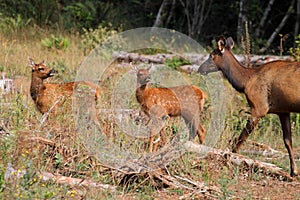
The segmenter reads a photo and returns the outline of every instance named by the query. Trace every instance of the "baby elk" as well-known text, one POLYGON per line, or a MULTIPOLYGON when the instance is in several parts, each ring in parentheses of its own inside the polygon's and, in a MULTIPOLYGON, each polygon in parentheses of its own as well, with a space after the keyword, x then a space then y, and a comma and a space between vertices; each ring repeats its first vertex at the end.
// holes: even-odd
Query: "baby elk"
POLYGON ((95 106, 98 97, 100 93, 99 88, 94 84, 90 82, 86 81, 73 82, 61 84, 53 83, 44 83, 44 80, 55 75, 56 71, 52 69, 47 67, 43 61, 39 63, 35 63, 33 59, 29 58, 28 61, 29 66, 32 68, 32 74, 30 90, 30 94, 36 106, 38 111, 43 114, 53 112, 55 116, 58 110, 62 110, 66 111, 66 109, 62 109, 64 102, 68 99, 70 99, 73 94, 73 91, 75 88, 82 87, 86 89, 88 88, 92 92, 94 97, 91 104, 93 106, 95 106))
MULTIPOLYGON (((138 102, 141 106, 141 110, 151 119, 154 121, 159 121, 164 120, 168 117, 172 117, 181 116, 184 120, 190 131, 189 139, 193 140, 197 133, 200 143, 202 144, 205 138, 206 133, 205 129, 201 126, 200 121, 200 117, 205 101, 205 99, 209 96, 199 88, 193 85, 188 85, 166 88, 161 87, 153 88, 149 87, 151 78, 150 67, 146 69, 138 69, 135 67, 132 68, 136 71, 137 78, 137 82, 138 86, 136 90, 136 98, 138 102)), ((151 128, 149 140, 149 151, 152 152, 153 150, 153 142, 155 131, 153 128, 151 128)))
POLYGON ((260 119, 269 113, 276 114, 278 115, 280 120, 283 134, 283 138, 285 146, 289 154, 291 176, 297 176, 298 172, 293 153, 291 131, 290 114, 291 112, 300 113, 300 62, 284 61, 273 61, 254 68, 246 68, 241 65, 234 56, 231 51, 233 47, 234 43, 231 37, 225 39, 222 35, 219 39, 217 48, 211 53, 207 61, 206 61, 199 67, 198 72, 205 74, 220 70, 237 91, 245 94, 250 108, 251 115, 246 126, 242 131, 239 137, 234 141, 233 152, 237 152, 258 123, 260 119))

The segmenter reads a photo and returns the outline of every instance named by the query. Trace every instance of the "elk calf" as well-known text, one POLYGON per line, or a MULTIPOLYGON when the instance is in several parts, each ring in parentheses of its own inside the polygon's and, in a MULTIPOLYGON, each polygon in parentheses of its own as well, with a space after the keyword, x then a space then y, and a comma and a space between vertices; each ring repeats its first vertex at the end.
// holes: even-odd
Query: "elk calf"
POLYGON ((49 68, 45 65, 44 61, 40 63, 36 64, 30 57, 27 62, 32 69, 32 76, 30 90, 30 94, 39 112, 43 114, 47 113, 47 112, 51 111, 50 108, 54 110, 54 114, 56 114, 59 107, 61 107, 65 100, 69 98, 73 95, 73 90, 77 87, 82 85, 89 88, 93 90, 95 98, 93 101, 92 105, 96 105, 96 101, 100 93, 100 91, 97 86, 92 83, 87 81, 73 82, 63 84, 49 83, 44 83, 44 80, 52 76, 56 73, 54 69, 49 68))
POLYGON ((289 154, 291 171, 291 176, 296 176, 298 173, 293 151, 292 142, 290 116, 290 112, 300 113, 300 62, 282 61, 275 61, 267 63, 255 68, 246 68, 241 65, 234 56, 231 51, 233 47, 234 43, 231 37, 225 39, 222 35, 218 42, 218 46, 210 55, 207 61, 206 61, 199 67, 198 72, 205 74, 220 70, 235 89, 240 92, 245 94, 250 107, 251 115, 246 126, 242 131, 238 139, 234 143, 233 152, 237 152, 258 123, 260 119, 269 113, 278 114, 281 123, 284 143, 289 154))
MULTIPOLYGON (((204 140, 206 132, 204 128, 200 125, 200 114, 203 110, 203 106, 207 95, 199 88, 193 85, 187 85, 168 88, 150 88, 149 83, 151 79, 150 68, 146 69, 137 69, 134 67, 135 72, 136 70, 138 87, 136 90, 136 98, 140 105, 143 112, 153 120, 164 120, 167 116, 171 117, 182 116, 190 131, 190 139, 194 139, 194 138, 197 133, 200 143, 202 144, 204 140)), ((150 134, 149 143, 149 151, 152 152, 153 144, 153 139, 155 131, 152 129, 150 134)))

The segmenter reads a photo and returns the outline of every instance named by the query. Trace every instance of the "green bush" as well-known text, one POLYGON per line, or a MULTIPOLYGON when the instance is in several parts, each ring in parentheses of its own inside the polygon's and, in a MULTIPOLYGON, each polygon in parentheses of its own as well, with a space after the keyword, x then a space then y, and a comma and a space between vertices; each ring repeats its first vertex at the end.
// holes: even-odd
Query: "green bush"
POLYGON ((5 33, 11 33, 16 32, 27 27, 30 23, 32 21, 31 18, 26 20, 24 20, 20 14, 18 14, 14 17, 4 17, 2 13, 0 13, 0 29, 5 33))
POLYGON ((49 63, 49 66, 57 71, 57 74, 55 75, 55 79, 59 81, 67 82, 71 82, 75 78, 76 72, 71 70, 70 69, 67 65, 64 60, 58 60, 51 63, 49 63))
POLYGON ((289 51, 289 52, 293 58, 297 61, 300 61, 300 34, 298 35, 297 35, 295 40, 296 46, 294 48, 290 48, 289 51))
POLYGON ((46 38, 41 41, 41 43, 42 47, 46 48, 50 50, 64 50, 69 46, 69 42, 68 41, 65 37, 61 36, 50 35, 52 36, 50 38, 46 38))
POLYGON ((174 57, 170 59, 167 59, 165 60, 165 64, 169 67, 173 69, 178 69, 180 66, 185 65, 190 65, 191 63, 191 62, 181 57, 174 57))
POLYGON ((105 26, 99 25, 97 29, 91 29, 93 28, 87 29, 83 28, 84 33, 82 35, 81 46, 83 49, 85 55, 87 55, 91 50, 95 48, 100 44, 107 41, 113 36, 117 34, 119 32, 121 32, 121 28, 115 29, 110 25, 109 26, 105 26))
POLYGON ((87 1, 82 3, 80 2, 74 3, 65 7, 64 9, 65 13, 66 13, 64 17, 66 18, 70 25, 69 26, 71 27, 68 28, 74 28, 78 30, 82 29, 83 28, 92 27, 94 20, 95 22, 96 14, 97 11, 96 11, 94 3, 89 1, 87 1))

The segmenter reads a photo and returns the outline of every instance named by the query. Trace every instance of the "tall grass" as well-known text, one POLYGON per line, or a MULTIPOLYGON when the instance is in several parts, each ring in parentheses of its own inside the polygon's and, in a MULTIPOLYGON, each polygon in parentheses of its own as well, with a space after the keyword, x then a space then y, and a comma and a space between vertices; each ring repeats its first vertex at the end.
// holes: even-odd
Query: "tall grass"
MULTIPOLYGON (((44 60, 49 66, 53 67, 59 71, 59 75, 50 81, 61 82, 71 81, 75 78, 76 72, 84 58, 85 49, 81 45, 82 36, 75 33, 67 33, 41 29, 34 27, 29 27, 21 32, 14 32, 10 34, 0 33, 0 69, 5 72, 7 77, 13 78, 17 81, 16 88, 19 92, 0 96, 0 126, 6 130, 0 136, 0 199, 58 199, 62 198, 115 199, 124 194, 134 194, 138 199, 154 198, 156 191, 165 188, 165 185, 149 175, 144 175, 123 176, 104 168, 94 156, 87 152, 76 132, 73 119, 68 115, 63 114, 55 119, 50 119, 42 127, 39 121, 41 116, 36 109, 28 93, 31 69, 27 65, 27 58, 31 57, 38 62, 44 60), (69 186, 43 181, 39 175, 43 170, 67 176, 91 179, 103 183, 121 186, 116 192, 100 191, 96 189, 76 188, 69 186), (53 36, 62 36, 69 44, 66 48, 60 49, 54 48, 44 48, 42 41, 53 36), (51 145, 27 139, 33 137, 40 137, 48 139, 55 143, 51 145)), ((234 192, 229 188, 238 185, 235 180, 240 173, 239 169, 230 166, 226 166, 222 160, 207 160, 199 158, 193 154, 187 154, 169 164, 166 168, 170 174, 184 177, 188 179, 203 181, 207 185, 213 184, 219 186, 222 190, 221 198, 226 199, 234 192), (216 167, 215 163, 220 163, 216 167)), ((229 95, 227 104, 226 125, 215 148, 223 149, 230 147, 229 142, 233 137, 238 136, 245 125, 249 111, 245 97, 232 89, 230 85, 226 85, 229 95)), ((286 151, 282 140, 282 135, 278 118, 273 115, 269 115, 260 121, 259 125, 251 135, 249 139, 264 143, 275 149, 286 151)), ((102 85, 106 89, 102 101, 104 105, 100 105, 101 108, 109 108, 109 97, 115 82, 119 80, 119 75, 129 69, 115 67, 119 63, 113 63, 109 70, 104 73, 102 85)), ((299 114, 292 114, 292 123, 294 147, 298 153, 300 147, 300 125, 299 114)), ((112 132, 119 133, 117 143, 121 146, 127 138, 114 126, 108 126, 112 132)), ((198 74, 184 75, 186 78, 196 85, 202 85, 198 74)), ((284 167, 288 172, 288 158, 272 160, 277 164, 284 167)), ((167 195, 183 195, 186 191, 179 189, 170 188, 167 195)), ((134 108, 138 108, 133 96, 130 105, 134 108)), ((246 144, 244 148, 249 148, 246 144)))

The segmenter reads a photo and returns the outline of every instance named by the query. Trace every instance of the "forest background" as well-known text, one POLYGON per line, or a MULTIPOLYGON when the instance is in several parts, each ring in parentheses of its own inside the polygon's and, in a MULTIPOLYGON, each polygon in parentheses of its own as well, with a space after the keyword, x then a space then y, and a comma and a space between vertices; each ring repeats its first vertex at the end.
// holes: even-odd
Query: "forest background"
POLYGON ((61 31, 82 33, 84 29, 97 29, 99 25, 111 28, 117 30, 127 30, 139 27, 162 27, 175 30, 188 35, 205 46, 211 46, 211 42, 220 34, 225 34, 233 37, 239 45, 244 39, 246 27, 251 39, 251 49, 252 53, 270 53, 277 54, 281 51, 288 53, 289 48, 294 47, 296 37, 299 33, 299 24, 300 0, 283 1, 241 0, 232 1, 212 0, 163 0, 159 1, 143 0, 105 0, 99 1, 51 0, 47 1, 43 0, 18 0, 6 1, 0 0, 0 22, 1 30, 9 33, 13 30, 25 28, 27 26, 37 26, 43 29, 53 29, 61 31), (280 47, 280 42, 281 38, 283 43, 283 47, 280 47), (247 28, 245 25, 247 21, 247 28))

